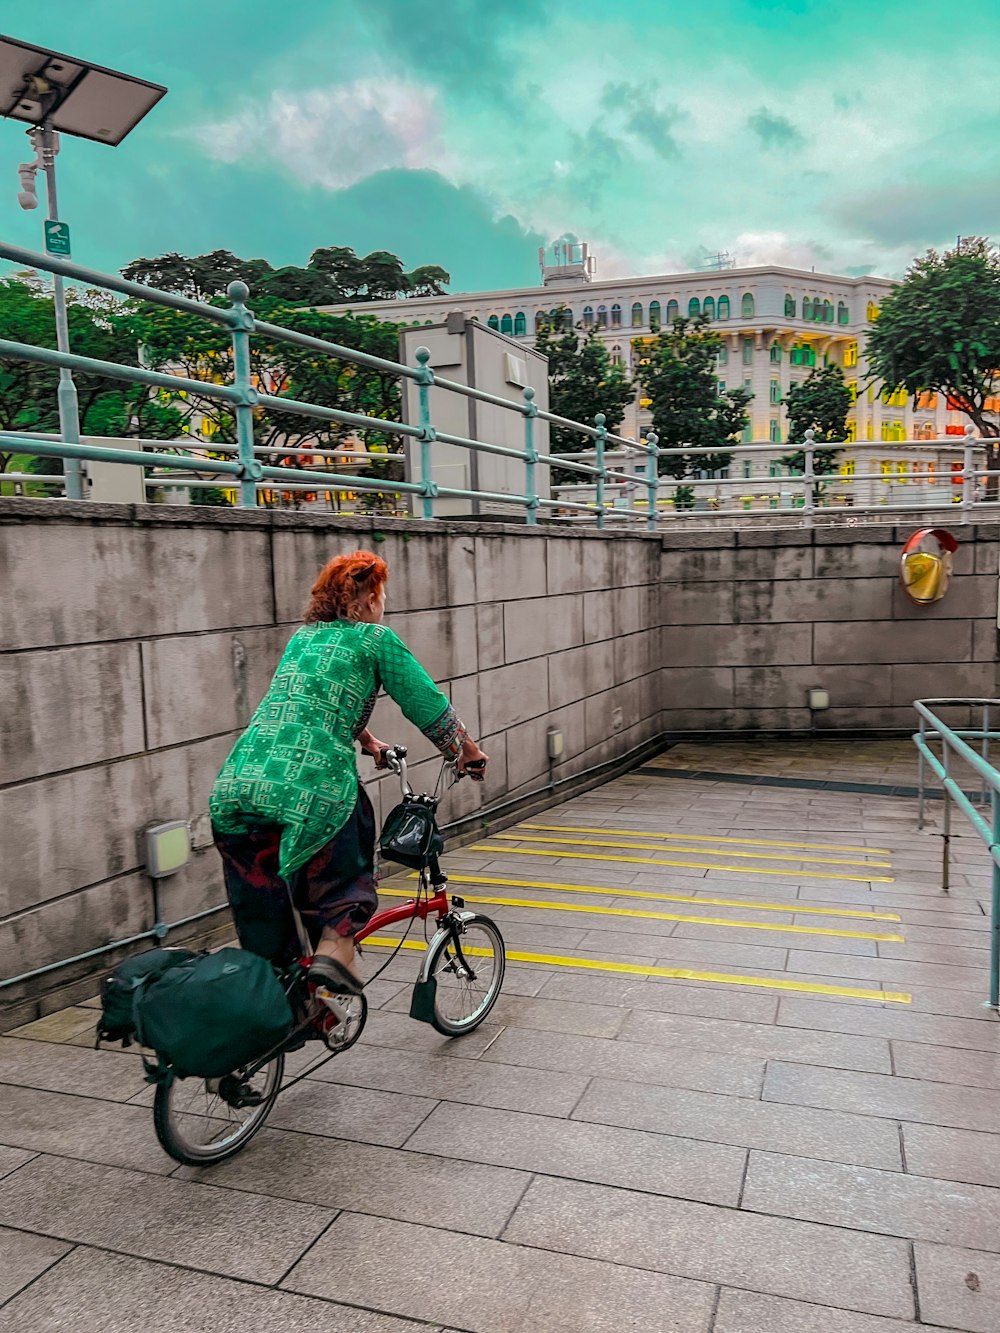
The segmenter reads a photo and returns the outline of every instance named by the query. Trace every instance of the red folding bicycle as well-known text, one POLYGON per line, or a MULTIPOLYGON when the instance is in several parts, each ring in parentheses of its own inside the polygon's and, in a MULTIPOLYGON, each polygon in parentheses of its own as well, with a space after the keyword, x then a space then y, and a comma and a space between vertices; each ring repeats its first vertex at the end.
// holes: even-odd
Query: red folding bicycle
MULTIPOLYGON (((368 1006, 364 995, 337 994, 306 980, 312 952, 302 919, 292 906, 303 954, 278 973, 298 1021, 280 1044, 256 1061, 217 1079, 176 1078, 157 1086, 153 1107, 156 1135, 166 1152, 184 1165, 203 1166, 218 1163, 240 1151, 263 1126, 278 1096, 355 1043, 363 1032, 368 1006), (285 1057, 313 1040, 323 1041, 328 1051, 293 1078, 284 1081, 285 1057)), ((426 948, 411 999, 410 1015, 449 1037, 470 1033, 486 1018, 501 991, 505 966, 504 941, 492 919, 466 909, 462 898, 447 894, 447 878, 437 860, 441 841, 435 820, 444 784, 453 785, 461 778, 452 762, 444 761, 433 794, 415 794, 407 782, 406 747, 396 746, 383 752, 383 762, 399 776, 403 804, 395 810, 399 846, 410 848, 393 857, 418 869, 416 895, 399 905, 377 912, 355 938, 359 945, 383 929, 405 922, 410 923, 388 958, 366 985, 383 973, 402 948, 415 921, 423 921, 426 948), (436 918, 436 932, 427 939, 427 918, 436 918)))

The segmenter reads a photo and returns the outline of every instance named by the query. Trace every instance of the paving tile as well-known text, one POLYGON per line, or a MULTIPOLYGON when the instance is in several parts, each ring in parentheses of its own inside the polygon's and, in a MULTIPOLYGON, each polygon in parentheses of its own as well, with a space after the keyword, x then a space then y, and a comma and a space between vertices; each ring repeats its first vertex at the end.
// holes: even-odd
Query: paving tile
POLYGON ((762 1094, 764 1100, 848 1111, 900 1120, 1000 1133, 1000 1100, 988 1090, 960 1088, 952 1085, 920 1080, 813 1067, 775 1061, 769 1064, 762 1094))
POLYGON ((327 1208, 369 1213, 400 1220, 441 1225, 478 1235, 498 1235, 530 1179, 522 1172, 430 1155, 277 1130, 265 1130, 256 1138, 252 1149, 209 1170, 181 1168, 177 1175, 186 1180, 210 1180, 212 1184, 280 1199, 310 1201, 321 1198, 327 1208))
MULTIPOLYGON (((886 958, 870 959, 855 955, 823 955, 823 970, 829 974, 865 978, 892 983, 896 989, 907 989, 925 984, 968 990, 986 986, 983 969, 922 962, 903 961, 886 958)), ((790 949, 788 964, 789 971, 808 972, 813 962, 807 951, 790 949)))
POLYGON ((111 1333, 127 1329, 145 1329, 152 1333, 294 1333, 304 1330, 343 1333, 437 1333, 433 1327, 227 1278, 80 1247, 3 1310, 11 1328, 33 1333, 64 1333, 72 1328, 80 1333, 111 1333))
POLYGON ((58 1043, 76 1036, 85 1031, 90 1032, 90 1044, 93 1045, 94 1036, 97 1018, 93 1010, 82 1006, 63 1009, 9 1031, 8 1036, 58 1043))
POLYGON ((414 1151, 436 1152, 468 1160, 657 1193, 735 1206, 739 1199, 746 1158, 743 1148, 627 1128, 617 1128, 522 1113, 445 1103, 432 1113, 406 1145, 414 1151))
MULTIPOLYGON (((1000 1021, 993 1023, 912 1013, 908 1007, 891 1010, 845 1006, 836 1002, 795 997, 780 1000, 777 1024, 837 1033, 848 1033, 981 1051, 996 1051, 1000 1062, 1000 1021)), ((927 1061, 933 1061, 932 1053, 924 1052, 927 1061)))
POLYGON ((369 1217, 342 1215, 309 1254, 293 1269, 282 1286, 296 1290, 366 1304, 412 1318, 444 1323, 477 1333, 524 1333, 528 1329, 556 1333, 619 1333, 623 1328, 638 1333, 705 1333, 710 1323, 715 1291, 709 1285, 625 1267, 369 1217), (428 1262, 429 1254, 447 1256, 444 1263, 428 1262))
POLYGON ((750 967, 784 967, 786 959, 786 946, 776 947, 730 943, 721 937, 718 941, 685 940, 618 931, 593 929, 587 933, 579 947, 604 957, 611 953, 628 952, 635 960, 650 959, 664 966, 712 967, 717 970, 750 967))
POLYGON ((740 994, 709 985, 692 986, 673 979, 602 976, 598 978, 556 972, 549 975, 542 988, 541 996, 580 1000, 598 993, 603 1003, 628 1008, 766 1023, 774 1022, 778 1001, 776 997, 749 993, 745 987, 740 994))
POLYGON ((742 1204, 744 1209, 836 1225, 867 1232, 943 1242, 1000 1251, 1000 1190, 980 1186, 768 1153, 751 1151, 742 1204))
POLYGON ((6 1142, 23 1149, 164 1175, 173 1171, 177 1163, 161 1149, 155 1137, 151 1112, 144 1106, 131 1106, 98 1099, 8 1085, 0 1087, 0 1134, 6 1142))
POLYGON ((483 1061, 588 1075, 598 1068, 605 1076, 629 1081, 755 1097, 759 1094, 764 1072, 764 1060, 684 1049, 662 1050, 636 1043, 508 1029, 484 1052, 483 1061))
POLYGON ((368 1015, 359 1046, 370 1045, 414 1051, 425 1051, 470 1059, 476 1059, 503 1029, 489 1020, 467 1035, 453 1038, 438 1033, 429 1025, 410 1019, 408 1015, 381 1009, 368 1015))
POLYGON ((995 1333, 1000 1326, 1000 1261, 996 1254, 949 1246, 917 1243, 914 1247, 917 1286, 922 1320, 933 1325, 943 1324, 972 1333, 995 1333))
POLYGON ((895 1125, 873 1117, 760 1102, 748 1099, 645 1085, 627 1084, 595 1077, 573 1113, 573 1119, 620 1126, 775 1151, 892 1170, 902 1170, 898 1133, 895 1125))
POLYGON ((38 1157, 0 1183, 0 1222, 58 1238, 256 1281, 275 1282, 333 1219, 333 1209, 260 1196, 250 1202, 237 1192, 103 1166, 51 1157, 38 1157))
POLYGON ((902 1129, 906 1158, 906 1170, 912 1174, 975 1184, 1000 1187, 1000 1135, 926 1125, 903 1124, 902 1129))
POLYGON ((17 1038, 0 1038, 0 1085, 7 1083, 86 1095, 117 1101, 126 1101, 144 1086, 144 1076, 141 1062, 133 1055, 111 1051, 89 1051, 67 1045, 27 1041, 17 1038))
MULTIPOLYGON (((566 1002, 558 999, 524 997, 507 994, 505 982, 504 990, 490 1014, 490 1023, 495 1026, 518 1027, 601 1037, 615 1037, 627 1016, 619 1009, 602 1004, 566 1002)), ((408 1012, 410 1000, 408 994, 388 1005, 389 1010, 408 1012)))
MULTIPOLYGON (((19 1148, 4 1145, 0 1147, 0 1179, 18 1169, 31 1159, 34 1153, 19 1148)), ((4 1117, 0 1131, 6 1133, 8 1127, 6 1122, 7 1110, 7 1089, 1 1089, 0 1094, 0 1112, 4 1117)))
MULTIPOLYGON (((897 1076, 946 1082, 966 1086, 1000 1089, 1000 1054, 968 1049, 951 1049, 947 1047, 901 1042, 892 1042, 894 1069, 897 1076)), ((991 1034, 994 1030, 990 1025, 985 1025, 991 1034)), ((958 1020, 935 1020, 940 1021, 962 1021, 958 1020)))
MULTIPOLYGON (((3 1261, 0 1265, 0 1306, 71 1251, 71 1246, 44 1236, 34 1235, 0 1226, 0 1255, 3 1261)), ((6 1324, 12 1331, 16 1324, 6 1324)), ((5 1322, 8 1317, 5 1313, 2 1318, 5 1322)))
POLYGON ((888 1043, 881 1039, 838 1035, 799 1029, 661 1013, 633 1012, 622 1028, 620 1039, 654 1045, 678 1044, 697 1049, 706 1048, 766 1059, 782 1059, 871 1072, 891 1073, 891 1064, 888 1043))
MULTIPOLYGON (((925 1325, 916 1326, 912 1322, 889 1319, 743 1291, 724 1289, 721 1294, 713 1333, 915 1333, 925 1325)), ((936 1329, 934 1333, 957 1333, 956 1329, 936 1329)))
POLYGON ((534 1180, 503 1235, 511 1242, 651 1269, 676 1275, 905 1319, 914 1317, 908 1244, 900 1240, 860 1234, 832 1227, 549 1178, 534 1180))
MULTIPOLYGON (((752 928, 741 928, 728 925, 715 926, 686 923, 678 923, 671 937, 716 942, 723 938, 729 943, 787 948, 793 944, 799 950, 820 953, 858 954, 873 957, 877 956, 876 941, 852 938, 845 935, 833 936, 799 933, 792 934, 775 930, 768 931, 764 920, 752 928)), ((865 930, 865 925, 849 918, 842 918, 839 925, 831 928, 845 930, 865 930)), ((892 929, 892 922, 885 925, 886 934, 892 929)), ((808 929, 808 923, 797 922, 804 929, 808 929)), ((782 923, 781 918, 776 916, 773 924, 782 923)))
POLYGON ((513 1110, 535 1111, 543 1115, 567 1116, 587 1086, 587 1076, 472 1061, 456 1062, 437 1055, 393 1051, 359 1044, 312 1075, 317 1080, 387 1091, 407 1092, 417 1096, 513 1110))
POLYGON ((283 1094, 276 1103, 268 1122, 274 1128, 291 1129, 311 1134, 396 1147, 401 1146, 437 1104, 432 1099, 328 1083, 307 1078, 283 1094))

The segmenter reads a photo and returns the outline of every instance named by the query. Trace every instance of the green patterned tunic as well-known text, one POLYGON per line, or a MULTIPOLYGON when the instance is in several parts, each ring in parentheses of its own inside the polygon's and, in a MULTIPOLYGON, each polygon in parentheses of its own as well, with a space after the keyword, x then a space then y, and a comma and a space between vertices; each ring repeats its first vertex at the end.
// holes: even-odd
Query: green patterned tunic
POLYGON ((367 724, 380 686, 397 702, 404 714, 444 752, 456 755, 465 732, 447 700, 393 630, 381 624, 336 621, 306 624, 292 636, 266 695, 220 771, 209 800, 213 824, 222 832, 241 833, 249 820, 283 825, 279 871, 285 879, 345 826, 359 793, 354 740, 367 724))

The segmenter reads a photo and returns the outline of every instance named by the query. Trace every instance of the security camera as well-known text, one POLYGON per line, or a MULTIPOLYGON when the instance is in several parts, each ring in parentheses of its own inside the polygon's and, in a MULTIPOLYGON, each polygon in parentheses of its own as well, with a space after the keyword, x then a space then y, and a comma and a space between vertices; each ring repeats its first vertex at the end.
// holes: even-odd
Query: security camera
POLYGON ((21 190, 18 194, 18 201, 21 208, 27 211, 35 209, 38 204, 35 182, 37 168, 35 164, 23 164, 18 167, 21 186, 21 190))

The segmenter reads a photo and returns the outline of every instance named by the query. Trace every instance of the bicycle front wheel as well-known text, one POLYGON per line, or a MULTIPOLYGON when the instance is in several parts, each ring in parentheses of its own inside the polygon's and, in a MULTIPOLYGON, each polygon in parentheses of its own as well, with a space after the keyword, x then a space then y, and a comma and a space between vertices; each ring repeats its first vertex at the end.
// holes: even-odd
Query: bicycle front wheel
POLYGON ((281 1087, 284 1069, 284 1054, 278 1054, 248 1080, 239 1069, 222 1079, 175 1078, 168 1084, 157 1085, 153 1108, 155 1132, 161 1145, 170 1156, 184 1165, 203 1166, 219 1163, 240 1151, 263 1126, 281 1087))
POLYGON ((476 914, 456 924, 458 934, 444 936, 434 948, 428 964, 428 976, 435 980, 434 1000, 431 1021, 436 1030, 445 1035, 454 1036, 470 1032, 483 1021, 494 1005, 502 987, 505 967, 504 942, 499 930, 492 920, 485 916, 476 914))

